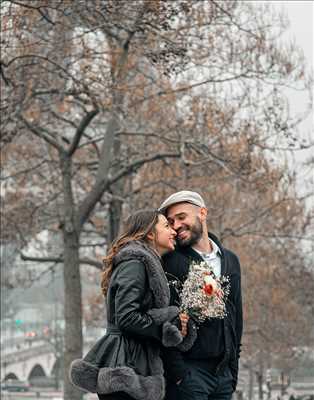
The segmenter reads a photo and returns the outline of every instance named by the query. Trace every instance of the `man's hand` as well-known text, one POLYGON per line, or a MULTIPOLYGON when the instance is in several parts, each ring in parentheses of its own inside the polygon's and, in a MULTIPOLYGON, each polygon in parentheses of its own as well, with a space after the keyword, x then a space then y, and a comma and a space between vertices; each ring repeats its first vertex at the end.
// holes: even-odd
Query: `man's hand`
MULTIPOLYGON (((188 314, 184 313, 180 313, 179 316, 181 324, 181 329, 180 331, 183 337, 185 337, 187 334, 187 327, 189 319, 189 318, 188 314)), ((178 385, 181 381, 181 380, 177 382, 178 385)))

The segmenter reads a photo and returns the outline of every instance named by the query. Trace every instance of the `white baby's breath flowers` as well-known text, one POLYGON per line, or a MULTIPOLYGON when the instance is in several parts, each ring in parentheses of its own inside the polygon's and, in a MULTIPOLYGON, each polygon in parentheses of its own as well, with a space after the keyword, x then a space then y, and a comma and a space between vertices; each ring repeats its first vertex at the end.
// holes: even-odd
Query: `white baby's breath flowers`
POLYGON ((181 305, 181 309, 188 314, 198 322, 202 322, 207 319, 218 318, 223 319, 226 315, 226 302, 230 289, 229 277, 226 276, 216 277, 212 268, 204 261, 199 262, 193 262, 190 266, 189 272, 180 294, 181 305))

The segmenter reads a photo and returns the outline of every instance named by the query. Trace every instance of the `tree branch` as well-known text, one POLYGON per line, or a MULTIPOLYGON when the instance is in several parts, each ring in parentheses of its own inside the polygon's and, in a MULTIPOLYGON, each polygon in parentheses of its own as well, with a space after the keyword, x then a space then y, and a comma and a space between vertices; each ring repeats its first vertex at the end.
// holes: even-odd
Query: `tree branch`
POLYGON ((81 204, 78 209, 77 218, 77 225, 79 229, 81 229, 86 220, 87 220, 95 205, 101 198, 104 192, 113 184, 122 178, 132 173, 137 170, 142 166, 147 163, 153 162, 157 160, 168 158, 178 158, 182 155, 179 153, 163 153, 150 156, 146 157, 136 160, 130 164, 121 169, 118 173, 111 178, 107 178, 106 176, 100 181, 93 188, 81 204))
POLYGON ((44 133, 43 130, 36 127, 32 125, 21 115, 20 114, 20 118, 26 127, 34 134, 47 142, 55 148, 60 152, 65 152, 65 149, 55 140, 51 137, 44 133))
POLYGON ((70 147, 68 151, 68 156, 72 156, 76 150, 79 144, 81 138, 84 133, 85 130, 92 120, 98 113, 99 109, 97 108, 86 114, 78 127, 70 147))
POLYGON ((136 160, 130 164, 126 166, 110 179, 108 179, 108 186, 112 185, 113 184, 123 177, 130 174, 135 172, 142 166, 147 163, 150 163, 159 160, 169 158, 179 158, 181 155, 181 153, 162 153, 160 154, 156 154, 152 156, 149 156, 136 160))
MULTIPOLYGON (((48 257, 50 256, 44 257, 37 257, 25 255, 25 254, 21 252, 20 255, 22 260, 25 261, 29 261, 41 263, 46 263, 50 262, 57 263, 63 263, 64 261, 62 256, 58 257, 48 257)), ((97 269, 101 269, 103 268, 103 264, 98 261, 85 257, 79 259, 80 264, 85 264, 93 266, 97 268, 97 269)))
POLYGON ((240 74, 220 79, 208 79, 188 85, 175 89, 165 90, 161 90, 157 92, 145 97, 130 104, 130 108, 137 106, 142 103, 149 100, 159 97, 177 93, 186 92, 191 90, 191 89, 199 87, 210 83, 213 84, 223 83, 232 81, 237 80, 241 78, 248 78, 247 74, 246 73, 242 73, 240 74))

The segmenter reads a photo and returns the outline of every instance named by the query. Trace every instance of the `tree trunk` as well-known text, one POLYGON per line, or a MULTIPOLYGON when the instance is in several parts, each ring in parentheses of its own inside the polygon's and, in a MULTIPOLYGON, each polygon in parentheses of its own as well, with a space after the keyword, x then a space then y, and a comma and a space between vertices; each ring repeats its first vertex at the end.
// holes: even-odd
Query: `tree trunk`
MULTIPOLYGON (((108 244, 112 243, 112 242, 117 236, 119 232, 121 219, 122 215, 122 201, 124 194, 125 178, 118 180, 111 189, 113 197, 109 205, 109 219, 108 240, 108 244)), ((114 141, 113 151, 113 155, 114 159, 119 159, 121 150, 121 142, 119 137, 116 137, 114 141)), ((114 175, 118 172, 120 167, 119 165, 115 165, 112 169, 112 174, 114 175)), ((121 102, 124 100, 120 97, 119 101, 121 102)))
POLYGON ((121 218, 122 210, 122 204, 120 200, 112 200, 109 205, 109 223, 107 236, 108 240, 108 244, 112 243, 115 238, 117 237, 119 230, 121 218))
POLYGON ((82 357, 82 347, 83 343, 82 336, 82 309, 80 269, 79 258, 79 241, 80 231, 75 224, 75 209, 71 181, 71 169, 72 165, 71 158, 63 152, 60 156, 60 163, 63 181, 64 206, 63 211, 63 222, 62 226, 63 230, 64 252, 64 297, 65 301, 64 308, 65 330, 64 337, 64 370, 63 374, 64 380, 64 400, 82 400, 82 393, 71 384, 69 380, 69 368, 71 363, 74 359, 82 357))
POLYGON ((64 363, 64 400, 82 400, 82 393, 78 390, 69 382, 68 373, 70 364, 74 359, 82 357, 82 346, 83 342, 82 337, 82 315, 81 292, 81 286, 79 262, 79 241, 75 232, 64 232, 64 279, 65 301, 64 309, 65 319, 65 340, 64 363))
POLYGON ((248 396, 248 400, 253 400, 253 396, 254 382, 254 373, 252 365, 250 365, 249 368, 249 387, 248 396))
POLYGON ((262 371, 261 371, 257 373, 257 377, 258 391, 258 398, 259 400, 263 400, 263 375, 262 371))

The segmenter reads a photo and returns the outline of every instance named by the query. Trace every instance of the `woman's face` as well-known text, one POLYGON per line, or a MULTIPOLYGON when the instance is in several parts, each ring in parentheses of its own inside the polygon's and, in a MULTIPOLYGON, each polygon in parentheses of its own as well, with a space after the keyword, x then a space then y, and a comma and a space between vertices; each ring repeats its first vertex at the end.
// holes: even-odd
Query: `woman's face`
POLYGON ((153 242, 154 246, 159 254, 162 255, 170 251, 173 251, 175 247, 175 243, 176 231, 171 228, 166 217, 160 214, 158 217, 158 221, 155 227, 154 233, 152 231, 153 237, 153 242))

